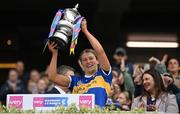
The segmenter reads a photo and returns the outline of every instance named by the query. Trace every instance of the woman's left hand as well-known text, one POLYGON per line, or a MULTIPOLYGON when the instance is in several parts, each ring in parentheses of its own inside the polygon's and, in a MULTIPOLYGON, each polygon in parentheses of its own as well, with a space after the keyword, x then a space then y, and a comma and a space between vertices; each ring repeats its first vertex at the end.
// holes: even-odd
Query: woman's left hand
POLYGON ((87 23, 86 19, 83 19, 82 23, 81 24, 81 28, 83 32, 87 31, 87 23))

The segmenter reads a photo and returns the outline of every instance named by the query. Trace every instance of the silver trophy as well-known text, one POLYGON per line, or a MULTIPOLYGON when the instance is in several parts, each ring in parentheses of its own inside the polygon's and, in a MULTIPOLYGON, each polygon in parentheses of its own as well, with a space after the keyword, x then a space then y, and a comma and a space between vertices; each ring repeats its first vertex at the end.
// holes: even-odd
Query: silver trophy
POLYGON ((49 38, 51 42, 52 41, 53 41, 57 43, 57 49, 64 49, 68 43, 69 39, 70 41, 70 36, 72 36, 74 26, 75 26, 77 18, 81 16, 79 12, 77 11, 78 5, 78 4, 74 7, 76 8, 68 8, 64 10, 62 17, 58 24, 60 25, 58 26, 57 27, 53 35, 49 38))

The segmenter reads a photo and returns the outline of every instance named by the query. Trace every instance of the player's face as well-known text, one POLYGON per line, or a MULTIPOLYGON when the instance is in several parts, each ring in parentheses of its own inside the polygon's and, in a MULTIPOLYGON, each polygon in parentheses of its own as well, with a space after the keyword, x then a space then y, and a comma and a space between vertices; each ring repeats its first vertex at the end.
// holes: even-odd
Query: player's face
POLYGON ((87 53, 82 54, 81 61, 83 68, 85 73, 91 73, 92 72, 93 73, 98 70, 97 69, 98 62, 94 54, 90 52, 89 52, 87 53))

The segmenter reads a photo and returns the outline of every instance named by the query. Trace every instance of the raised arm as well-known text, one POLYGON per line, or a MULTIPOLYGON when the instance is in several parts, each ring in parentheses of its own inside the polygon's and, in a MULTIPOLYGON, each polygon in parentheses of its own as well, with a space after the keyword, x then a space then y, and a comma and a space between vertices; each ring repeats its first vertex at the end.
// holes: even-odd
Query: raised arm
POLYGON ((104 70, 107 71, 109 71, 110 68, 110 64, 105 52, 103 48, 97 39, 88 31, 87 27, 87 23, 85 19, 82 21, 81 27, 82 31, 85 35, 86 37, 89 41, 91 45, 97 54, 97 58, 99 62, 100 67, 104 70))
POLYGON ((56 45, 53 41, 53 43, 48 42, 48 47, 51 52, 52 52, 52 56, 48 72, 48 79, 56 84, 61 86, 68 87, 68 86, 70 82, 70 81, 69 77, 62 75, 57 74, 57 63, 58 51, 59 50, 55 49, 56 45))

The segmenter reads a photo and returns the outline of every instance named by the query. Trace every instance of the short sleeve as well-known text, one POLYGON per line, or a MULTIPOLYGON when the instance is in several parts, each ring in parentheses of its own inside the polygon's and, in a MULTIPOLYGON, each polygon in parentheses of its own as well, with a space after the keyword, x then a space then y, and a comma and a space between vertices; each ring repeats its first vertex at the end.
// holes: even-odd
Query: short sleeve
POLYGON ((107 82, 111 84, 112 80, 112 70, 111 66, 108 73, 107 73, 102 69, 100 69, 100 72, 103 77, 105 80, 107 82))

